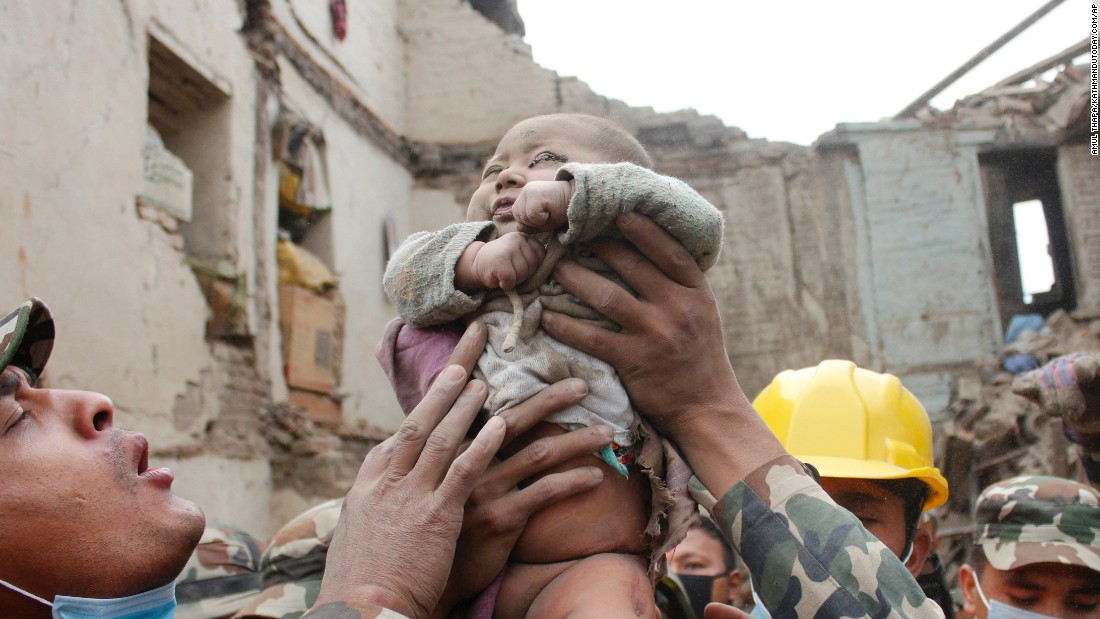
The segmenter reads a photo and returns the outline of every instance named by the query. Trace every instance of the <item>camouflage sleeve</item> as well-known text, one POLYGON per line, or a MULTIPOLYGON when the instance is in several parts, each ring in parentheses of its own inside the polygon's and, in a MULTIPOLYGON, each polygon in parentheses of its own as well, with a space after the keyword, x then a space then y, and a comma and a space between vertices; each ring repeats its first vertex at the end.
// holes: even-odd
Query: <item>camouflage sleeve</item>
POLYGON ((301 619, 409 619, 407 616, 376 605, 339 602, 333 602, 320 605, 311 609, 303 615, 301 619))
MULTIPOLYGON (((836 505, 793 456, 783 456, 757 469, 727 492, 711 509, 751 572, 754 588, 774 617, 943 617, 942 612, 934 602, 926 598, 913 578, 894 554, 867 532, 853 515, 836 505)), ((714 501, 700 497, 702 505, 714 501)))
POLYGON ((486 241, 493 231, 493 222, 466 222, 452 225, 438 232, 419 232, 412 235, 402 244, 388 262, 383 280, 384 290, 403 320, 410 325, 420 327, 450 322, 477 310, 484 300, 484 294, 468 295, 455 288, 454 280, 456 265, 464 250, 475 241, 486 241))

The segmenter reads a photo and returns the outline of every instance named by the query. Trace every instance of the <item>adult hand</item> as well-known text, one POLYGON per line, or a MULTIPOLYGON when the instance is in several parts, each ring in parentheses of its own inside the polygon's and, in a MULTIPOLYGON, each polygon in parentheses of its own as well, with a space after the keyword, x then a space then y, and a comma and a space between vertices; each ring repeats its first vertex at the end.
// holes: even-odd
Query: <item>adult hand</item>
POLYGON ((462 454, 455 456, 488 391, 482 382, 466 380, 479 343, 484 343, 484 328, 479 326, 467 331, 454 354, 464 363, 447 367, 394 435, 369 452, 347 497, 328 553, 322 588, 310 617, 347 616, 347 611, 371 603, 417 619, 427 617, 439 600, 452 564, 462 521, 463 507, 477 480, 499 448, 507 430, 503 419, 490 419, 462 454))
POLYGON ((685 424, 710 412, 714 402, 742 396, 725 351, 719 316, 712 291, 701 270, 684 247, 670 235, 645 217, 629 214, 616 219, 621 233, 637 247, 605 238, 590 243, 591 249, 636 291, 636 298, 621 286, 572 262, 563 261, 555 272, 556 280, 572 293, 623 328, 618 333, 547 311, 543 325, 554 338, 611 363, 618 371, 633 401, 663 435, 674 436, 685 424))
POLYGON ((1087 439, 1100 435, 1100 352, 1076 352, 1055 358, 1040 368, 1028 372, 1017 377, 1012 384, 1012 391, 1037 403, 1046 415, 1061 418, 1071 438, 1077 436, 1087 439))
POLYGON ((757 467, 786 453, 753 409, 738 384, 724 347, 721 322, 712 290, 690 253, 674 238, 646 217, 630 213, 617 217, 616 224, 629 244, 604 238, 590 243, 591 249, 634 289, 636 297, 619 285, 573 262, 563 261, 555 270, 555 278, 571 293, 622 327, 619 333, 559 314, 544 311, 542 325, 552 337, 615 366, 633 402, 660 432, 677 443, 706 487, 720 497, 732 484, 757 467))
MULTIPOLYGON (((603 479, 602 471, 595 466, 577 468, 544 476, 521 490, 518 485, 569 459, 598 450, 611 442, 612 432, 608 426, 583 428, 564 434, 536 440, 503 461, 494 461, 481 476, 467 503, 455 559, 443 598, 434 615, 445 617, 453 604, 472 597, 489 585, 502 569, 530 517, 549 505, 594 487, 603 479)), ((580 402, 587 393, 586 385, 580 379, 567 379, 552 385, 525 402, 499 415, 507 424, 505 445, 549 415, 580 402)))

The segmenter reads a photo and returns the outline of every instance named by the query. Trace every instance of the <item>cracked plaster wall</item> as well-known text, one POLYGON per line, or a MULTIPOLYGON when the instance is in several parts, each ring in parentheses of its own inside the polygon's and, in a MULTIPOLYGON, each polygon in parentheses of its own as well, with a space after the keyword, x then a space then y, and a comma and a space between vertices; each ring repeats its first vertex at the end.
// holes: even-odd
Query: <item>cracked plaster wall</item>
MULTIPOLYGON (((100 390, 114 398, 117 426, 141 430, 149 437, 155 454, 188 451, 200 441, 193 432, 180 431, 172 412, 179 397, 219 368, 219 361, 204 336, 208 307, 182 251, 181 232, 139 215, 134 200, 142 184, 142 153, 146 137, 148 71, 146 52, 149 31, 166 40, 233 88, 226 110, 230 130, 216 146, 227 151, 218 189, 223 255, 245 273, 252 265, 250 217, 254 104, 252 60, 237 32, 243 18, 236 3, 213 0, 166 2, 127 1, 109 4, 15 1, 0 5, 0 23, 19 26, 4 29, 0 42, 0 83, 4 84, 0 124, 0 209, 7 223, 0 230, 0 242, 6 254, 0 280, 8 307, 32 293, 49 302, 57 320, 58 338, 46 377, 48 386, 100 390)), ((189 481, 189 497, 247 526, 260 515, 249 505, 266 505, 263 487, 271 479, 261 468, 240 462, 235 479, 258 493, 218 495, 205 473, 189 481)), ((211 393, 194 420, 216 418, 225 406, 211 393)), ((180 466, 185 477, 194 461, 180 466)))
POLYGON ((406 88, 405 44, 398 29, 398 0, 376 0, 347 3, 347 37, 341 42, 334 35, 328 2, 318 2, 311 0, 271 0, 272 15, 291 38, 306 51, 310 59, 375 113, 395 132, 404 133, 406 126, 405 92, 406 88))

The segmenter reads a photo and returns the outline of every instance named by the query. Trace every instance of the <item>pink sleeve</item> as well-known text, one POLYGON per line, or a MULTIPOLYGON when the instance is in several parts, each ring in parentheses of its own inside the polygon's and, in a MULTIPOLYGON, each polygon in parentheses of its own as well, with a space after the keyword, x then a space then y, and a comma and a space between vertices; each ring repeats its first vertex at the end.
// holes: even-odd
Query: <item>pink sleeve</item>
POLYGON ((406 416, 418 404, 447 363, 464 330, 462 324, 454 323, 422 328, 409 327, 399 318, 395 318, 386 325, 382 340, 377 345, 375 351, 376 356, 391 382, 400 405, 406 416))

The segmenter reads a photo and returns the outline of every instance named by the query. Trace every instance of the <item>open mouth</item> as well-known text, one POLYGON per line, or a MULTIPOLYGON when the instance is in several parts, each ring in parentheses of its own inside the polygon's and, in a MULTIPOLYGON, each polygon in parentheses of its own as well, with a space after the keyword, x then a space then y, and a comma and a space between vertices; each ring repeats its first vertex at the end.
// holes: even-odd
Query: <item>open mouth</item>
POLYGON ((169 488, 174 480, 174 476, 171 470, 166 467, 160 466, 149 468, 149 448, 148 441, 144 435, 138 434, 136 437, 136 445, 139 450, 139 454, 136 469, 137 476, 141 478, 152 482, 157 485, 169 488))
POLYGON ((512 206, 516 200, 511 197, 502 197, 494 202, 492 214, 493 218, 510 218, 512 215, 512 206))
POLYGON ((138 461, 138 474, 140 475, 149 470, 149 441, 142 441, 142 445, 141 456, 138 461))
POLYGON ((148 470, 148 458, 149 454, 148 441, 144 436, 139 434, 136 439, 139 455, 137 466, 137 474, 140 475, 148 470))

